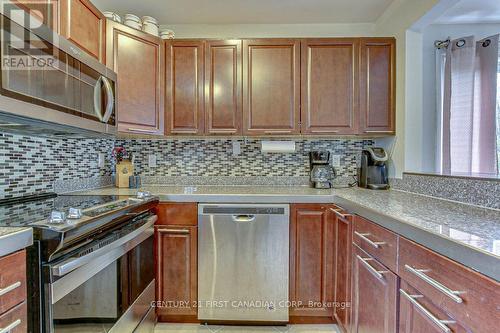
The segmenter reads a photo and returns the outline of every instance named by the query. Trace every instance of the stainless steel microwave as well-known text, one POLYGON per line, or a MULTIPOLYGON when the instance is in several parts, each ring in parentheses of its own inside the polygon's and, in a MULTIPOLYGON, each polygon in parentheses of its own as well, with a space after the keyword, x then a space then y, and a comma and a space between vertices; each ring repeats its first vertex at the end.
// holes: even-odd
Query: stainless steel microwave
POLYGON ((113 135, 117 131, 115 102, 117 74, 95 59, 81 50, 69 41, 60 36, 14 5, 2 5, 1 9, 0 54, 1 58, 0 85, 0 130, 37 134, 58 135, 76 134, 97 135, 113 135))

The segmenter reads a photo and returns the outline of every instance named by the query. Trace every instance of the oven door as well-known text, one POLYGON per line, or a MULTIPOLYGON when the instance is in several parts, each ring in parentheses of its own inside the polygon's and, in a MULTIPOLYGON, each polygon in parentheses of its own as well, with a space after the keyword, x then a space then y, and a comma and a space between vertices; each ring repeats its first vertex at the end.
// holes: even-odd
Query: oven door
POLYGON ((154 294, 153 230, 153 225, 157 218, 154 214, 134 223, 139 223, 139 227, 126 235, 108 244, 109 240, 105 238, 101 240, 105 245, 97 250, 90 253, 84 249, 76 255, 45 266, 44 271, 51 276, 50 281, 44 284, 45 300, 44 310, 45 324, 45 332, 124 332, 133 332, 150 312, 154 294))

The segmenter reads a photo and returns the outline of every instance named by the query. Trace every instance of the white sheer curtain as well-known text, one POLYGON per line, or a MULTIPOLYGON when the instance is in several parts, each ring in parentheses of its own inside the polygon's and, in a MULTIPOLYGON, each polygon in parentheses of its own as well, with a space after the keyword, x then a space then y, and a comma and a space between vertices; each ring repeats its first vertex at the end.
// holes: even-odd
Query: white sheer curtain
POLYGON ((498 52, 499 34, 476 42, 473 36, 465 37, 451 41, 447 49, 444 74, 442 132, 442 172, 456 174, 469 174, 473 173, 486 174, 498 174, 497 151, 497 132, 496 125, 498 52))

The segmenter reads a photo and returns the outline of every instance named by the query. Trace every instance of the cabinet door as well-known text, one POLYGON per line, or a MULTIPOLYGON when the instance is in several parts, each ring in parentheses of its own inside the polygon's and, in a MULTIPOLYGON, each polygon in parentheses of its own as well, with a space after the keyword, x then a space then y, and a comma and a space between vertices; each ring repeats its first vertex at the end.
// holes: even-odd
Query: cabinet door
POLYGON ((361 39, 360 52, 360 76, 359 80, 360 90, 360 130, 361 134, 394 134, 395 128, 395 39, 391 38, 371 38, 367 39, 361 39))
POLYGON ((334 221, 329 213, 327 205, 303 204, 292 205, 290 233, 290 300, 300 305, 290 309, 290 316, 311 317, 332 317, 333 311, 332 307, 334 278, 334 221))
POLYGON ((60 26, 59 33, 66 38, 74 43, 95 58, 104 63, 105 61, 105 49, 106 19, 102 13, 92 4, 90 0, 59 0, 60 26))
POLYGON ((163 104, 164 98, 164 59, 161 39, 120 24, 109 21, 107 27, 107 66, 117 72, 118 77, 117 94, 116 102, 119 131, 143 134, 157 134, 162 135, 164 131, 164 108, 163 104))
POLYGON ((401 281, 399 315, 399 333, 438 333, 447 332, 460 333, 473 332, 469 329, 466 329, 458 323, 443 310, 434 305, 430 300, 404 281, 401 281))
POLYGON ((335 281, 335 298, 334 316, 338 324, 344 332, 348 332, 350 327, 351 303, 351 275, 352 229, 352 216, 342 214, 344 213, 340 212, 336 213, 335 226, 335 281))
POLYGON ((302 41, 302 49, 301 104, 301 133, 317 135, 326 134, 356 134, 358 129, 358 90, 356 82, 358 82, 358 57, 359 48, 357 39, 309 39, 302 41))
POLYGON ((156 251, 156 289, 157 301, 160 302, 156 309, 161 321, 170 321, 197 315, 196 300, 197 302, 197 227, 179 226, 157 226, 155 229, 156 251))
POLYGON ((30 13, 33 17, 49 27, 56 32, 59 32, 59 13, 58 15, 59 7, 59 0, 12 0, 11 2, 15 4, 20 8, 30 13))
POLYGON ((244 134, 249 135, 277 135, 296 134, 300 132, 299 124, 300 120, 300 41, 291 39, 281 40, 267 39, 269 40, 244 40, 243 45, 243 106, 244 134))
POLYGON ((166 109, 167 117, 167 134, 187 134, 191 135, 204 133, 204 96, 203 63, 204 45, 203 41, 176 41, 166 41, 166 57, 167 97, 167 105, 166 109))
POLYGON ((352 306, 352 318, 351 333, 392 333, 396 332, 398 279, 396 275, 356 246, 353 246, 353 251, 352 306))
POLYGON ((205 110, 206 114, 205 121, 207 134, 221 134, 228 135, 241 134, 241 124, 242 120, 241 103, 242 84, 241 61, 241 40, 228 40, 224 41, 206 41, 205 61, 206 103, 205 110))

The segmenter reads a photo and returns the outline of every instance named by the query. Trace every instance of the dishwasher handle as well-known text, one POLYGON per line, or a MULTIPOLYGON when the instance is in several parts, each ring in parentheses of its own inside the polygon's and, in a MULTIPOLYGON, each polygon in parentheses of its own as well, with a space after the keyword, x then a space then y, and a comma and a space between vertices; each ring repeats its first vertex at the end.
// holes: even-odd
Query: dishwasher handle
POLYGON ((245 215, 241 214, 243 215, 232 215, 232 220, 239 223, 241 222, 245 223, 252 222, 255 220, 256 216, 254 215, 245 215))

